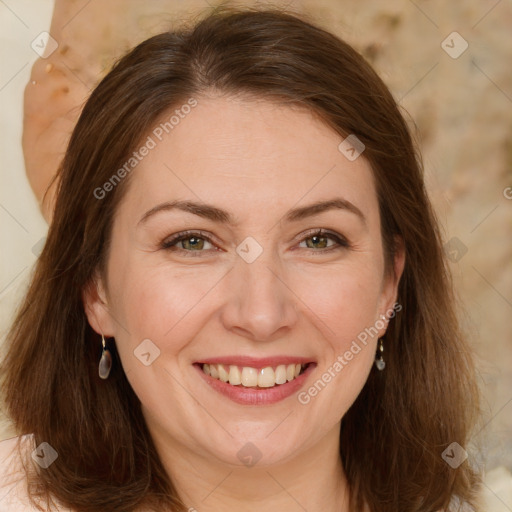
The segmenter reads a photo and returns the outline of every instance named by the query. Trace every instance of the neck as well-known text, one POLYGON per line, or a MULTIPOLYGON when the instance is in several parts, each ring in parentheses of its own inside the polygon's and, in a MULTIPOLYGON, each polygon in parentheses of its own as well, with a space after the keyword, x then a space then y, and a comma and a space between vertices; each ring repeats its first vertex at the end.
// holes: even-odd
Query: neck
POLYGON ((210 512, 221 510, 241 510, 248 512, 267 510, 278 510, 282 512, 288 512, 300 510, 330 512, 349 512, 348 504, 349 492, 339 453, 339 423, 319 441, 320 442, 286 461, 276 465, 260 466, 256 464, 252 467, 229 465, 164 439, 154 436, 156 445, 165 468, 181 498, 191 511, 210 512))

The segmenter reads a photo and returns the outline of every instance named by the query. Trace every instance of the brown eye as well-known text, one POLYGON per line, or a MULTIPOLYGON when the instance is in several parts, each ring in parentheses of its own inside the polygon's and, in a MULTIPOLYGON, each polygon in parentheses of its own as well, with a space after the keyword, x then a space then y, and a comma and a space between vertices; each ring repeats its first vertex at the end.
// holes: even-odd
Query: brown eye
POLYGON ((329 239, 328 237, 315 235, 311 237, 310 237, 305 240, 308 248, 316 249, 319 248, 325 248, 329 246, 328 243, 329 239))
POLYGON ((331 233, 320 231, 316 231, 318 232, 314 232, 300 242, 299 247, 311 249, 333 249, 341 247, 348 247, 349 245, 347 241, 342 237, 333 233, 331 233))
POLYGON ((173 250, 188 252, 200 252, 215 248, 214 247, 210 240, 205 236, 200 233, 178 233, 162 243, 162 249, 173 250))
POLYGON ((180 241, 181 247, 182 248, 186 250, 201 250, 204 248, 205 242, 208 243, 204 239, 197 237, 190 237, 180 241))

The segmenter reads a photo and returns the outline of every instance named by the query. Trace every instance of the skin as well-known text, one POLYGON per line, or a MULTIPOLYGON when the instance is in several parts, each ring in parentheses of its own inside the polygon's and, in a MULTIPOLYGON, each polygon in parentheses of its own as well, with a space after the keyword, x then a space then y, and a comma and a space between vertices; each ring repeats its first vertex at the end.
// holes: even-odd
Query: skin
POLYGON ((393 307, 404 262, 403 249, 398 250, 391 272, 385 272, 377 197, 370 165, 362 156, 351 162, 337 149, 342 138, 308 111, 260 100, 226 97, 197 97, 198 104, 134 169, 130 186, 116 213, 106 274, 84 292, 84 306, 93 329, 115 339, 126 376, 142 403, 144 415, 165 467, 186 504, 203 512, 222 510, 269 510, 348 511, 348 492, 339 452, 340 420, 361 391, 374 362, 377 338, 372 338, 332 381, 305 406, 294 395, 268 406, 239 405, 208 387, 191 363, 209 357, 235 354, 255 356, 298 355, 318 363, 303 389, 315 382, 350 346, 357 335, 393 307), (226 224, 178 210, 162 211, 139 223, 142 216, 158 204, 179 199, 208 203, 231 213, 236 223, 226 224), (334 198, 341 197, 361 210, 365 220, 347 209, 333 209, 296 221, 287 221, 284 215, 291 209, 334 198), (188 229, 205 231, 214 241, 199 250, 179 242, 172 250, 160 247, 171 235, 188 229), (324 228, 344 236, 351 246, 325 249, 320 243, 308 249, 312 228, 324 228), (235 247, 250 235, 263 247, 263 253, 250 265, 237 254, 235 247), (160 349, 160 357, 146 367, 132 353, 148 337, 160 349), (249 441, 261 451, 261 459, 252 468, 242 465, 236 453, 249 441))

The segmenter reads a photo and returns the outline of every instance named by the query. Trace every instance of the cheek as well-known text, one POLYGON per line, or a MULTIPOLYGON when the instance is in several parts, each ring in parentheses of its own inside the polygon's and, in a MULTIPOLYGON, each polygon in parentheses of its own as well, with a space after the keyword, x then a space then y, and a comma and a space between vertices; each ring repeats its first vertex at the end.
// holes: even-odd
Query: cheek
POLYGON ((300 296, 305 297, 304 301, 309 311, 309 317, 316 325, 325 341, 315 378, 310 387, 298 395, 298 402, 324 416, 326 425, 338 421, 350 407, 359 394, 367 379, 375 358, 375 351, 380 291, 380 283, 379 269, 373 265, 348 266, 323 274, 319 271, 314 274, 310 272, 302 280, 300 296))
MULTIPOLYGON (((209 319, 225 302, 222 296, 224 291, 232 300, 236 300, 222 281, 229 268, 213 265, 182 269, 164 262, 149 266, 141 262, 125 260, 112 275, 111 288, 120 291, 114 301, 113 315, 121 326, 116 341, 124 365, 133 364, 133 353, 144 340, 150 339, 162 354, 169 357, 170 363, 201 329, 209 319)), ((318 265, 300 269, 288 269, 287 285, 291 291, 287 300, 295 302, 306 320, 316 331, 311 333, 318 338, 320 332, 328 344, 323 343, 321 351, 328 350, 330 358, 347 350, 352 340, 367 328, 375 324, 380 284, 376 265, 364 265, 365 258, 360 258, 356 263, 348 262, 338 265, 324 266, 318 265)))
POLYGON ((126 261, 116 272, 111 281, 113 289, 120 291, 115 299, 114 313, 118 322, 122 325, 116 343, 124 365, 133 363, 128 356, 145 340, 149 338, 163 355, 175 356, 193 336, 195 331, 200 327, 197 321, 199 315, 205 315, 208 301, 204 299, 222 277, 222 269, 191 269, 181 270, 165 262, 150 266, 139 261, 126 261))
POLYGON ((361 258, 357 263, 348 261, 342 264, 326 268, 308 269, 302 273, 292 286, 305 305, 305 309, 310 311, 311 316, 315 316, 321 321, 319 326, 331 345, 341 350, 364 329, 374 325, 379 316, 379 309, 381 281, 380 269, 368 258, 361 258), (364 260, 368 259, 368 265, 364 260))
MULTIPOLYGON (((172 414, 177 402, 187 403, 187 395, 178 383, 181 373, 180 358, 187 356, 186 346, 193 341, 203 325, 211 309, 207 296, 224 274, 220 271, 195 271, 181 272, 167 264, 151 266, 126 262, 123 268, 119 268, 111 282, 121 292, 117 295, 113 312, 118 323, 122 325, 116 336, 116 345, 123 369, 131 386, 147 410, 157 414, 172 414)), ((194 421, 184 417, 181 421, 194 421)))

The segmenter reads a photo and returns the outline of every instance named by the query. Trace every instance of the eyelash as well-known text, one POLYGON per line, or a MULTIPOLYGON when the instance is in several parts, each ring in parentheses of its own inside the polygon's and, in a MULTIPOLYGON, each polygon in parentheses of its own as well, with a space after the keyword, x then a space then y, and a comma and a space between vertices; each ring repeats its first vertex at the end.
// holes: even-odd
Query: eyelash
MULTIPOLYGON (((304 248, 312 253, 323 254, 328 253, 335 250, 351 248, 347 239, 341 235, 324 229, 313 229, 303 234, 303 235, 299 243, 316 236, 333 240, 336 245, 321 249, 304 248)), ((200 238, 214 245, 213 239, 204 232, 200 231, 184 231, 171 236, 171 238, 164 240, 161 245, 161 249, 186 253, 190 255, 196 252, 198 257, 200 253, 208 251, 206 250, 202 250, 194 251, 175 247, 180 242, 192 238, 200 238)))

